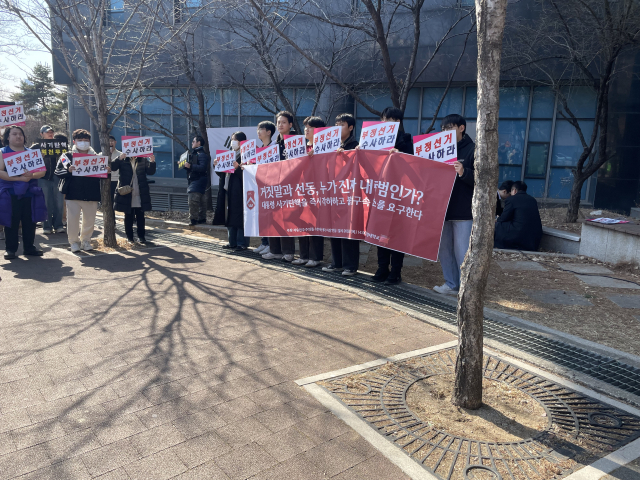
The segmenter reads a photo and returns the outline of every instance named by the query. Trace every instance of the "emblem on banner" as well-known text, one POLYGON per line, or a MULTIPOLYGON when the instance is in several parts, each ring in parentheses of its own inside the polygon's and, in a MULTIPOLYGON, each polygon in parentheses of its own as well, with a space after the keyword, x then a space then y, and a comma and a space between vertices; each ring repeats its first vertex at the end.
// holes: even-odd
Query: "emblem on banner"
POLYGON ((247 191, 246 205, 248 209, 253 209, 255 205, 255 191, 247 191))

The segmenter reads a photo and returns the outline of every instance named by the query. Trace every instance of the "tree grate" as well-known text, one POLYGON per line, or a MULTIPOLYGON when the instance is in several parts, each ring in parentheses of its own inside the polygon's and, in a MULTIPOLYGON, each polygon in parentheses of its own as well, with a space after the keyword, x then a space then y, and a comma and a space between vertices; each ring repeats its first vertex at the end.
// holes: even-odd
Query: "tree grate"
MULTIPOLYGON (((484 336, 525 353, 592 377, 631 394, 640 396, 640 369, 611 358, 550 338, 498 320, 484 317, 484 336)), ((358 275, 346 277, 332 272, 324 272, 320 268, 314 269, 300 268, 285 262, 277 262, 280 267, 293 270, 299 275, 343 285, 376 295, 393 302, 407 310, 424 314, 455 326, 457 322, 456 308, 452 306, 410 291, 392 286, 371 282, 366 277, 358 275)), ((149 231, 146 238, 162 243, 168 243, 257 260, 266 263, 273 263, 273 260, 264 260, 249 250, 241 252, 229 252, 222 249, 220 245, 179 234, 154 231, 149 231)), ((118 224, 118 230, 124 229, 118 224)))
POLYGON ((491 355, 484 356, 483 378, 497 381, 529 395, 543 407, 548 421, 543 431, 533 437, 511 442, 496 442, 453 435, 422 420, 411 411, 406 400, 407 390, 418 381, 437 375, 453 374, 455 369, 455 347, 371 369, 346 375, 322 382, 322 387, 381 434, 391 441, 430 473, 443 480, 503 479, 520 480, 545 480, 562 477, 626 444, 640 436, 640 418, 569 389, 491 355))

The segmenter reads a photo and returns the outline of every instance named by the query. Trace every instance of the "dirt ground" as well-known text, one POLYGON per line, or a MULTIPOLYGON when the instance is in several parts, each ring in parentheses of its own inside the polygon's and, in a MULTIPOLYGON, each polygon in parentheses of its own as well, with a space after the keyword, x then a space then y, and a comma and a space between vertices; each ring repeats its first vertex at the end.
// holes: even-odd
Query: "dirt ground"
POLYGON ((542 202, 538 203, 542 225, 548 227, 572 232, 576 233, 580 233, 581 229, 582 221, 588 218, 594 218, 603 217, 627 220, 634 220, 623 215, 612 211, 589 208, 581 208, 579 211, 578 222, 572 223, 565 222, 567 206, 548 206, 542 202), (596 214, 591 214, 591 212, 603 212, 596 214))
POLYGON ((453 375, 436 375, 416 382, 407 391, 406 400, 408 408, 419 418, 435 428, 444 430, 451 434, 481 439, 492 442, 514 442, 533 437, 546 427, 548 419, 542 406, 528 395, 503 383, 488 379, 483 379, 482 406, 476 410, 462 409, 451 404, 450 397, 454 382, 453 375))

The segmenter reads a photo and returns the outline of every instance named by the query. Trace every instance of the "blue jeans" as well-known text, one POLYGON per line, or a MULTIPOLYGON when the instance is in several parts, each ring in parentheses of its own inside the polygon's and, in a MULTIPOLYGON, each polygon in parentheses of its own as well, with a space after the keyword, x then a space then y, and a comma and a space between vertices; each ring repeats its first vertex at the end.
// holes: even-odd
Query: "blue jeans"
POLYGON ((471 220, 444 221, 440 246, 438 255, 446 285, 453 290, 458 290, 460 286, 460 267, 463 262, 468 249, 473 221, 471 220))
POLYGON ((244 236, 244 227, 227 227, 228 233, 228 238, 229 244, 233 247, 242 247, 247 248, 249 245, 249 238, 244 236))
POLYGON ((47 217, 43 224, 43 230, 59 229, 63 227, 62 217, 63 211, 63 196, 58 189, 58 179, 46 180, 42 178, 38 180, 38 186, 43 190, 47 211, 47 217))

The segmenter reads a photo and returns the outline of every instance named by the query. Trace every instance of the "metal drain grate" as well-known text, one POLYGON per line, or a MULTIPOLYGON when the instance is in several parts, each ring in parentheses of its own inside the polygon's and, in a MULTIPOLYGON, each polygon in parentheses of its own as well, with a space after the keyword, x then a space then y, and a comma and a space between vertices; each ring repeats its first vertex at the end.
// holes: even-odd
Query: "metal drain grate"
MULTIPOLYGON (((587 375, 632 394, 640 396, 640 369, 611 358, 537 334, 503 322, 485 317, 484 324, 484 337, 497 341, 531 355, 587 375)), ((318 269, 302 269, 285 262, 280 262, 279 266, 295 270, 297 274, 345 285, 375 294, 411 310, 428 315, 453 325, 457 325, 456 308, 451 306, 409 291, 371 282, 364 277, 358 275, 347 277, 318 269)), ((221 253, 227 253, 219 245, 178 234, 150 231, 146 234, 149 239, 221 253)), ((232 254, 256 260, 258 257, 250 251, 232 254)))
MULTIPOLYGON (((482 437, 488 434, 476 429, 476 438, 467 437, 467 432, 473 436, 473 427, 449 425, 458 433, 449 433, 445 427, 436 427, 437 419, 414 413, 408 403, 407 394, 411 387, 421 381, 437 381, 438 375, 452 376, 455 368, 455 348, 435 353, 424 355, 362 372, 356 372, 323 382, 320 385, 432 474, 443 480, 465 480, 480 478, 500 480, 557 478, 557 474, 566 475, 583 462, 587 464, 632 441, 640 436, 640 418, 569 389, 491 355, 485 355, 483 373, 485 379, 501 383, 504 387, 498 395, 502 395, 516 389, 538 403, 544 409, 547 427, 542 427, 543 419, 530 426, 531 431, 512 430, 512 434, 500 441, 482 437), (578 463, 567 460, 576 459, 578 463)), ((510 421, 512 428, 521 425, 508 416, 497 421, 503 429, 510 421)))

